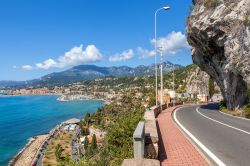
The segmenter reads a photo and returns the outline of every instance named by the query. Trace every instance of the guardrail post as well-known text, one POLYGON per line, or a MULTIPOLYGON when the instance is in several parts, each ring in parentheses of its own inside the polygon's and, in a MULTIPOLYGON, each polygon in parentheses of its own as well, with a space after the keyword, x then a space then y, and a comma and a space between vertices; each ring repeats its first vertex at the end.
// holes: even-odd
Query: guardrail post
POLYGON ((134 150, 134 158, 140 159, 144 158, 144 154, 145 142, 145 125, 143 121, 140 121, 137 126, 135 131, 134 132, 133 136, 134 150))

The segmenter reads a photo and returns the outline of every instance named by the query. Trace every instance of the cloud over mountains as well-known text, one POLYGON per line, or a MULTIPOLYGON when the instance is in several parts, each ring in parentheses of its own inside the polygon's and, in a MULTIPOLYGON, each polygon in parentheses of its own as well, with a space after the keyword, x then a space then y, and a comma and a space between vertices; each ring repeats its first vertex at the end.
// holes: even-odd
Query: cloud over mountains
MULTIPOLYGON (((80 46, 76 46, 72 48, 68 51, 62 56, 60 56, 56 59, 50 58, 34 65, 24 65, 20 67, 16 67, 16 68, 27 71, 27 70, 40 69, 46 70, 53 68, 62 68, 85 64, 92 64, 101 61, 103 57, 98 48, 94 45, 89 45, 84 48, 82 44, 80 46)), ((157 42, 157 47, 161 47, 162 51, 163 51, 163 55, 174 55, 177 53, 189 48, 186 37, 182 32, 178 32, 172 31, 172 32, 163 37, 159 37, 156 42, 157 42)), ((134 51, 133 49, 129 49, 122 52, 108 57, 109 62, 116 62, 125 61, 131 59, 136 55, 138 55, 143 59, 155 56, 155 49, 150 50, 140 47, 139 47, 134 51)), ((154 48, 155 40, 153 38, 150 42, 154 48)))
MULTIPOLYGON (((174 55, 178 52, 180 52, 186 49, 188 49, 190 48, 187 41, 185 34, 181 33, 183 32, 178 32, 172 31, 172 32, 163 37, 158 38, 156 42, 157 42, 157 49, 158 51, 159 47, 162 49, 163 55, 174 55)), ((148 58, 154 56, 155 56, 155 51, 154 49, 152 50, 145 49, 141 47, 138 47, 137 49, 137 53, 143 58, 148 58)), ((155 47, 155 39, 153 39, 150 41, 153 47, 155 47)))
POLYGON ((102 58, 103 57, 99 50, 94 46, 96 45, 88 45, 85 49, 82 44, 81 46, 76 46, 72 48, 62 56, 61 56, 56 60, 50 58, 40 63, 35 64, 34 66, 28 65, 21 66, 20 69, 25 70, 40 69, 44 69, 46 70, 52 68, 63 68, 78 65, 83 64, 94 63, 100 61, 102 58))
POLYGON ((129 59, 133 58, 134 54, 134 51, 132 49, 128 49, 130 50, 124 51, 122 53, 114 55, 115 56, 110 56, 109 59, 110 62, 114 62, 121 61, 129 60, 129 59))

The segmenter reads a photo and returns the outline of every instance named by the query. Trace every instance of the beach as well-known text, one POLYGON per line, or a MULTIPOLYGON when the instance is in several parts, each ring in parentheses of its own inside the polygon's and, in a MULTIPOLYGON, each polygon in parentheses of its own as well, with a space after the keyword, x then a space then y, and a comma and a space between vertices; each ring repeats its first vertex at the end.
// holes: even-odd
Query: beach
POLYGON ((48 135, 48 134, 44 135, 40 135, 32 138, 32 139, 20 153, 14 158, 10 164, 10 166, 28 166, 32 164, 32 160, 33 161, 38 150, 46 139, 47 139, 48 135))

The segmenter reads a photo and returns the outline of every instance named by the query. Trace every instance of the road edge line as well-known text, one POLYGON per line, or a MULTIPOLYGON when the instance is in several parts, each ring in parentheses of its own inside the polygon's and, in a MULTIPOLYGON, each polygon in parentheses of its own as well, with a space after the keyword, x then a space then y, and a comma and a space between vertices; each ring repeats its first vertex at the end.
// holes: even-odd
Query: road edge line
POLYGON ((243 130, 238 128, 225 123, 219 121, 209 117, 203 114, 199 111, 199 107, 197 107, 196 110, 197 113, 206 118, 210 120, 225 126, 230 128, 244 133, 250 135, 250 132, 243 130))
POLYGON ((244 120, 250 121, 250 119, 244 118, 245 117, 234 116, 224 112, 220 111, 219 110, 220 113, 231 117, 238 118, 244 120))
POLYGON ((181 108, 178 108, 174 110, 174 119, 175 121, 178 125, 189 137, 190 138, 191 138, 193 142, 195 142, 198 147, 199 145, 199 148, 203 150, 214 162, 220 166, 227 166, 216 156, 204 145, 193 135, 180 123, 176 116, 176 112, 181 108))

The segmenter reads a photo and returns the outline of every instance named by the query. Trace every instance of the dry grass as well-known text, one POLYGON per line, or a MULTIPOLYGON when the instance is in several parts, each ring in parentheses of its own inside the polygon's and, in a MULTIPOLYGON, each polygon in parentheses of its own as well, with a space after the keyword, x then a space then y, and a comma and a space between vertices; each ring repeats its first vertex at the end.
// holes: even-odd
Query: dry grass
POLYGON ((238 110, 234 111, 231 111, 227 109, 222 109, 221 111, 225 113, 229 114, 233 116, 237 116, 242 117, 242 111, 238 110))
POLYGON ((64 157, 68 155, 70 156, 71 152, 71 145, 72 133, 70 132, 61 132, 58 136, 54 138, 48 146, 43 159, 43 164, 44 166, 51 165, 57 165, 57 162, 55 154, 55 148, 57 144, 60 144, 64 150, 62 154, 64 157))

